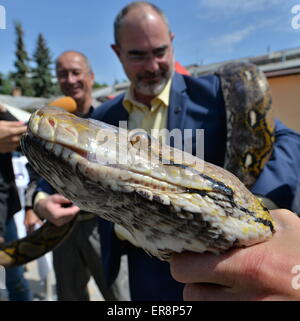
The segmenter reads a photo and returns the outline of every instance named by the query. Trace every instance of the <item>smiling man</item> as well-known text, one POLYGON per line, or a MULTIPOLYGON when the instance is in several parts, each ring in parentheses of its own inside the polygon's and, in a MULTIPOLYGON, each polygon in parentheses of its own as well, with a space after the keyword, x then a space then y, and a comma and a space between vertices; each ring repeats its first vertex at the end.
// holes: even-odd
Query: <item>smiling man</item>
POLYGON ((76 101, 77 105, 77 109, 76 114, 83 115, 89 113, 92 103, 92 88, 94 81, 94 75, 87 59, 83 54, 73 51, 66 51, 57 58, 56 63, 56 73, 59 84, 62 91, 66 96, 70 96, 76 101))
MULTIPOLYGON (((178 128, 183 134, 185 129, 191 129, 193 134, 188 138, 183 137, 183 144, 187 142, 195 142, 196 129, 204 129, 204 160, 223 167, 226 147, 226 113, 219 78, 212 74, 196 78, 181 75, 174 71, 174 48, 173 43, 174 37, 166 17, 158 7, 148 2, 138 1, 126 5, 117 15, 114 22, 114 39, 115 43, 111 46, 120 61, 131 84, 129 90, 110 101, 106 102, 94 111, 92 117, 117 126, 119 121, 128 121, 128 129, 141 128, 156 137, 155 133, 166 128, 169 132, 178 128)), ((177 282, 171 277, 169 264, 151 257, 136 244, 115 224, 102 220, 100 224, 101 234, 102 256, 108 281, 112 282, 117 274, 119 258, 124 252, 128 255, 129 276, 131 296, 132 300, 164 300, 171 301, 182 300, 184 284, 177 282)), ((292 173, 299 173, 300 144, 298 135, 287 128, 281 122, 276 122, 276 141, 272 158, 265 167, 252 192, 269 198, 280 207, 285 207, 289 208, 296 182, 292 173), (289 159, 289 169, 285 159, 289 159)), ((186 280, 181 275, 176 274, 172 275, 182 282, 186 280)), ((207 275, 200 281, 205 283, 207 275)), ((161 137, 167 141, 168 136, 161 137)), ((139 223, 141 230, 144 224, 139 223)), ((187 274, 191 271, 187 269, 187 274)))

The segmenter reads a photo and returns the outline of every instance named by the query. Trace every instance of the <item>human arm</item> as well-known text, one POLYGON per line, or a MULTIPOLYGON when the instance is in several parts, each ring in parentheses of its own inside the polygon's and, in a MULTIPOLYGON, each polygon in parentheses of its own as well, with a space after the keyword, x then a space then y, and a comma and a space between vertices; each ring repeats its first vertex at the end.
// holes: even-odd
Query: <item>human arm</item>
POLYGON ((219 256, 207 253, 201 254, 188 252, 173 255, 171 259, 171 274, 178 281, 186 284, 184 291, 184 300, 199 300, 203 301, 222 300, 300 300, 300 289, 295 289, 295 284, 300 286, 299 279, 299 275, 293 274, 297 266, 300 268, 300 219, 292 212, 285 210, 273 210, 271 213, 276 223, 276 232, 270 240, 246 248, 238 249, 234 249, 219 256))
POLYGON ((68 199, 63 196, 59 194, 53 194, 40 199, 35 203, 34 207, 34 211, 41 219, 46 219, 52 223, 57 226, 61 226, 71 221, 76 215, 80 210, 78 206, 72 205, 68 199))
POLYGON ((50 184, 45 180, 41 179, 38 184, 36 191, 33 197, 33 211, 37 214, 39 218, 48 220, 52 223, 57 226, 61 226, 71 221, 80 210, 77 206, 73 205, 70 200, 61 195, 56 193, 50 184))
POLYGON ((35 229, 36 224, 40 225, 42 224, 42 220, 36 214, 33 210, 33 196, 36 190, 38 183, 41 179, 41 178, 34 170, 30 164, 31 163, 27 163, 26 166, 29 175, 30 181, 25 191, 25 212, 24 223, 26 230, 28 234, 32 233, 35 229))
POLYGON ((0 120, 0 153, 4 153, 11 152, 16 149, 19 145, 19 142, 21 137, 23 133, 25 133, 27 127, 25 126, 23 122, 15 121, 10 121, 0 120))
POLYGON ((291 210, 294 197, 298 181, 300 178, 300 134, 287 127, 278 120, 276 122, 275 140, 274 149, 271 157, 266 165, 254 185, 251 189, 252 193, 268 198, 276 204, 278 208, 285 208, 291 210))
POLYGON ((25 211, 24 223, 26 230, 28 234, 32 233, 35 229, 35 225, 37 224, 41 225, 42 223, 42 221, 31 208, 27 208, 25 211))

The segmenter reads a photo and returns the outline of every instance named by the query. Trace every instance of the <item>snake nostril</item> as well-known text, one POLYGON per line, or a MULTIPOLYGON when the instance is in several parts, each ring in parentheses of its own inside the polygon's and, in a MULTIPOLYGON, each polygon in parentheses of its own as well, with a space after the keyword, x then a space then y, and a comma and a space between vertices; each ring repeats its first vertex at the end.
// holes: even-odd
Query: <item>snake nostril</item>
POLYGON ((55 121, 53 119, 49 119, 48 121, 51 126, 54 127, 55 127, 55 121))

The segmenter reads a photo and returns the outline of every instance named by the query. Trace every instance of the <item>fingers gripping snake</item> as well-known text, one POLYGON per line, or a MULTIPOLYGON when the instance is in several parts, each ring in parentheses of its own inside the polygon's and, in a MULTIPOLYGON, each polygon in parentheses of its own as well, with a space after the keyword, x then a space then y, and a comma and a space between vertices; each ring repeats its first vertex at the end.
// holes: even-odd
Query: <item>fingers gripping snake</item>
MULTIPOLYGON (((216 72, 220 78, 227 113, 227 145, 225 163, 227 170, 200 160, 191 155, 158 143, 155 139, 89 119, 82 119, 55 107, 45 107, 35 112, 31 117, 27 132, 21 139, 22 149, 35 170, 47 180, 57 191, 71 200, 84 211, 91 212, 120 225, 127 229, 139 245, 149 253, 166 261, 172 252, 192 251, 220 253, 234 246, 246 246, 263 241, 271 237, 274 230, 274 224, 266 207, 247 189, 254 183, 271 154, 274 137, 274 125, 271 115, 271 97, 267 81, 262 73, 254 65, 243 63, 225 65, 216 72)), ((53 248, 64 238, 75 221, 58 228, 47 222, 39 230, 27 237, 9 244, 4 244, 0 252, 0 264, 5 266, 20 265, 37 258, 53 248)))

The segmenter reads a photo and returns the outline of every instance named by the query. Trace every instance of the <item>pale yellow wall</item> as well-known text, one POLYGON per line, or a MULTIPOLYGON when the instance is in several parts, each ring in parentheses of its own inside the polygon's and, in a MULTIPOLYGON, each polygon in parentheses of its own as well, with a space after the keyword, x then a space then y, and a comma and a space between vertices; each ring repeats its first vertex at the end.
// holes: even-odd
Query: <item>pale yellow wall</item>
POLYGON ((300 132, 300 73, 295 75, 281 76, 276 77, 268 78, 270 85, 272 93, 273 104, 275 117, 279 118, 281 121, 289 127, 294 129, 300 132))

